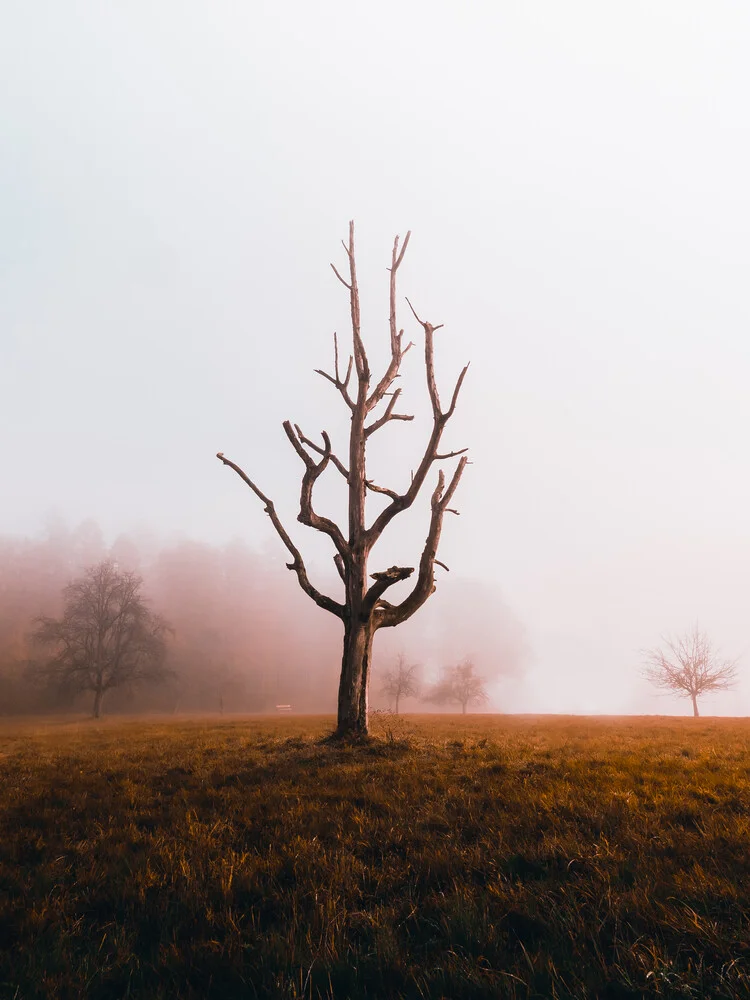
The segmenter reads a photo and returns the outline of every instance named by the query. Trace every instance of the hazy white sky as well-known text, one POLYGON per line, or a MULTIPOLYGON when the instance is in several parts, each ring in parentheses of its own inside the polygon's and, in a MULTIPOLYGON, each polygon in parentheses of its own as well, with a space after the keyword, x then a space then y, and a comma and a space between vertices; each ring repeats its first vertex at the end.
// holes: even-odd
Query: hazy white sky
MULTIPOLYGON (((739 2, 380 2, 76 2, 6 0, 0 13, 0 462, 3 474, 0 532, 35 533, 51 509, 74 521, 95 516, 110 536, 139 523, 208 540, 269 538, 260 504, 213 457, 219 449, 243 464, 295 525, 299 464, 280 428, 285 417, 342 442, 347 420, 334 391, 311 370, 329 364, 332 330, 346 333, 347 299, 329 269, 350 218, 356 218, 366 335, 376 358, 387 343, 387 266, 393 234, 414 231, 400 287, 429 319, 439 323, 439 375, 445 390, 465 359, 473 362, 448 443, 473 449, 458 501, 463 516, 447 523, 441 558, 464 574, 496 582, 527 627, 536 659, 525 683, 506 694, 515 709, 592 711, 671 710, 680 704, 653 696, 635 677, 639 649, 698 620, 730 654, 745 652, 743 688, 705 702, 706 711, 750 712, 750 540, 748 270, 750 263, 750 7, 739 2)), ((413 464, 425 427, 388 426, 373 457, 382 477, 400 486, 413 464)), ((419 413, 423 377, 416 350, 405 369, 404 391, 419 413)), ((417 551, 425 528, 416 518, 393 541, 417 551)), ((401 321, 415 339, 420 332, 404 311, 401 321)))

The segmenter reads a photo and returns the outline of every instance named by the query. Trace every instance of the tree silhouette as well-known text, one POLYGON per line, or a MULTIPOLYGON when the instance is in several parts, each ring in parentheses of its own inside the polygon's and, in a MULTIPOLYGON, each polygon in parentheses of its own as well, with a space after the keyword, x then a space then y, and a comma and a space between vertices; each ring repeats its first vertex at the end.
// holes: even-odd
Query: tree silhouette
POLYGON ((736 661, 722 659, 714 648, 706 633, 700 630, 696 624, 693 630, 675 639, 664 639, 665 649, 657 648, 645 651, 644 676, 657 687, 682 694, 691 698, 694 718, 699 716, 697 697, 707 692, 730 689, 736 682, 737 676, 736 661))
POLYGON ((412 664, 407 664, 406 658, 403 654, 399 654, 395 667, 387 670, 384 676, 381 691, 390 698, 395 700, 395 713, 399 714, 399 704, 400 698, 417 696, 419 692, 419 680, 418 673, 420 669, 420 665, 416 663, 412 664))
POLYGON ((168 627, 164 620, 150 611, 140 593, 142 580, 133 573, 122 572, 111 561, 103 561, 64 588, 64 611, 60 619, 43 616, 38 617, 31 639, 40 645, 54 647, 54 656, 36 668, 36 674, 69 695, 91 690, 93 694, 93 716, 99 718, 103 695, 112 688, 148 681, 163 680, 168 674, 164 666, 166 649, 164 637, 168 627))
POLYGON ((474 664, 471 658, 467 658, 458 665, 444 667, 437 682, 427 693, 426 700, 438 704, 456 703, 461 705, 463 714, 466 714, 467 706, 483 704, 488 701, 484 678, 476 674, 474 664))
POLYGON ((284 433, 305 466, 301 488, 299 521, 328 535, 335 549, 334 562, 345 589, 343 602, 325 595, 311 583, 301 554, 282 524, 274 504, 239 466, 219 452, 216 456, 239 475, 260 500, 292 559, 286 566, 296 574, 300 586, 316 604, 342 620, 344 629, 342 664, 339 683, 337 735, 360 736, 368 733, 368 701, 373 639, 377 629, 397 626, 411 617, 434 592, 436 559, 444 513, 453 509, 449 507, 467 463, 466 448, 439 452, 443 431, 454 412, 468 366, 462 370, 454 386, 449 406, 443 411, 434 371, 434 334, 442 326, 421 320, 407 298, 410 309, 424 333, 424 366, 433 422, 423 454, 415 467, 408 486, 401 491, 375 483, 367 474, 366 449, 371 436, 392 421, 410 421, 414 416, 396 411, 402 388, 391 389, 412 342, 404 345, 404 332, 398 328, 396 278, 411 236, 408 232, 401 248, 396 237, 391 258, 389 300, 390 359, 381 377, 374 381, 361 332, 360 303, 355 260, 354 227, 350 222, 348 245, 344 243, 348 264, 348 281, 332 264, 333 272, 349 293, 352 337, 352 351, 343 374, 339 362, 338 338, 334 335, 334 372, 316 371, 335 387, 347 408, 350 421, 347 463, 334 453, 329 435, 323 430, 321 445, 308 438, 298 426, 284 421, 284 433), (416 568, 396 565, 368 574, 370 552, 393 519, 413 505, 435 464, 460 456, 448 481, 440 468, 432 494, 429 526, 416 577, 410 592, 398 604, 387 601, 384 596, 391 587, 410 578, 416 568), (342 477, 348 489, 348 518, 345 530, 313 508, 313 488, 322 474, 331 467, 342 477), (369 494, 384 504, 369 525, 366 518, 366 502, 369 494), (384 403, 380 416, 374 413, 384 403))

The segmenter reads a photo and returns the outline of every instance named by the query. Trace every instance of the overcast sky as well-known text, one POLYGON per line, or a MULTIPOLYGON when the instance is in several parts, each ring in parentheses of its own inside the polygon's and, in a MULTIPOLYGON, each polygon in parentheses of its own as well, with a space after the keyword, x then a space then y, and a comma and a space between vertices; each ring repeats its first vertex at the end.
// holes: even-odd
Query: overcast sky
MULTIPOLYGON (((743 685, 734 693, 706 699, 706 711, 750 713, 750 385, 748 270, 750 263, 750 7, 740 2, 390 2, 96 2, 6 0, 0 13, 0 458, 0 532, 33 535, 53 510, 73 523, 94 516, 110 538, 136 525, 217 542, 237 537, 262 545, 272 537, 260 504, 213 455, 220 449, 245 467, 294 525, 300 466, 280 427, 290 417, 312 435, 327 427, 341 448, 348 423, 335 391, 312 370, 330 364, 332 331, 347 331, 347 299, 327 264, 340 261, 349 218, 356 220, 366 339, 376 360, 387 346, 387 266, 394 234, 413 233, 399 288, 440 330, 438 376, 446 394, 465 360, 472 365, 448 443, 472 448, 457 502, 463 515, 446 523, 441 558, 455 571, 495 583, 527 628, 534 658, 525 682, 507 690, 505 706, 520 710, 673 711, 686 706, 652 694, 637 677, 638 650, 699 621, 729 655, 742 654, 743 685)), ((402 486, 416 462, 426 425, 385 427, 374 457, 380 478, 402 486)), ((419 351, 413 351, 403 372, 406 401, 424 414, 419 351)), ((381 559, 420 546, 426 528, 416 517, 381 559)), ((400 320, 415 341, 421 332, 404 308, 400 320)), ((312 560, 330 558, 316 539, 312 560)))

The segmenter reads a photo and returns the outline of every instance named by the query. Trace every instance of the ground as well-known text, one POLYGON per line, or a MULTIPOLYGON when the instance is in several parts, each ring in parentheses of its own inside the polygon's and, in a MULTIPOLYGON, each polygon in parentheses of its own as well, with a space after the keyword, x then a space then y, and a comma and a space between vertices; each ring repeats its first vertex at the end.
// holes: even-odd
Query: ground
POLYGON ((333 719, 293 717, 0 722, 0 998, 246 998, 749 997, 750 987, 750 721, 704 719, 385 715, 375 719, 375 739, 367 746, 339 746, 320 740, 333 729, 333 719))

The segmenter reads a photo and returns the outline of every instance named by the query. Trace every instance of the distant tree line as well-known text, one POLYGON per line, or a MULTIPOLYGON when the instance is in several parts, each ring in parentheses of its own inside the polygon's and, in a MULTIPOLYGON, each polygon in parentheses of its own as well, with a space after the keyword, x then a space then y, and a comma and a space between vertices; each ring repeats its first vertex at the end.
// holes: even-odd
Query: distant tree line
MULTIPOLYGON (((92 520, 72 529, 52 520, 36 538, 0 537, 0 714, 40 714, 52 712, 270 712, 279 704, 290 704, 295 711, 329 713, 334 710, 341 656, 339 631, 332 616, 321 616, 272 557, 239 542, 219 547, 184 539, 164 544, 145 532, 119 537, 109 546, 92 520), (102 640, 104 648, 118 649, 126 633, 133 641, 127 657, 90 659, 83 655, 91 638, 79 633, 79 647, 69 629, 87 616, 85 604, 99 571, 100 595, 116 622, 102 640)), ((467 649, 475 650, 478 672, 490 679, 522 669, 525 647, 523 629, 492 588, 460 577, 441 587, 453 613, 448 619, 438 600, 429 602, 427 611, 399 629, 398 646, 385 639, 375 661, 376 688, 401 650, 407 665, 421 660, 459 662, 467 649)), ((408 682, 398 698, 412 697, 408 682)), ((381 704, 388 704, 391 696, 383 693, 381 704)))
MULTIPOLYGON (((98 689, 99 708, 107 712, 220 711, 223 705, 240 712, 269 712, 280 702, 291 702, 313 712, 330 708, 323 692, 336 681, 335 643, 304 600, 289 588, 283 569, 276 571, 263 556, 240 543, 217 547, 185 540, 161 546, 148 537, 121 537, 107 547, 97 526, 90 521, 71 531, 55 522, 38 539, 0 538, 0 715, 91 710, 98 689), (140 632, 138 662, 124 660, 98 678, 87 675, 103 668, 84 663, 83 649, 77 649, 69 631, 86 610, 71 599, 83 596, 93 571, 109 564, 129 594, 129 636, 140 632), (142 652, 150 642, 152 655, 148 664, 142 652)), ((108 596, 117 605, 117 593, 108 596)))
POLYGON ((459 664, 443 666, 437 681, 424 687, 421 677, 421 664, 408 662, 402 652, 397 658, 395 665, 385 672, 381 689, 388 699, 395 713, 399 714, 401 698, 410 698, 445 706, 459 706, 464 715, 468 708, 487 704, 489 700, 485 678, 477 672, 475 664, 471 657, 466 657, 459 664))

